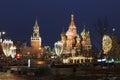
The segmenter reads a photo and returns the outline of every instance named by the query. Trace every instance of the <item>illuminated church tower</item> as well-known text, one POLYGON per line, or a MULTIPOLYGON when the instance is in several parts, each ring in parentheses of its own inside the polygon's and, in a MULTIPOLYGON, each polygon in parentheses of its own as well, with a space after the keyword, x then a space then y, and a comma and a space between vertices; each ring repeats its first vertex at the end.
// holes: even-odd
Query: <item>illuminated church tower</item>
POLYGON ((81 33, 82 41, 81 42, 83 50, 87 50, 88 51, 92 49, 91 41, 90 36, 90 35, 89 31, 86 31, 85 26, 84 24, 84 28, 82 32, 81 33))
POLYGON ((71 50, 72 49, 74 44, 75 44, 75 39, 73 39, 77 36, 77 32, 76 27, 74 21, 74 16, 75 15, 71 14, 71 20, 69 28, 67 32, 66 33, 67 39, 66 44, 66 48, 67 50, 71 50))
POLYGON ((31 37, 31 45, 32 49, 38 50, 41 49, 41 38, 39 32, 39 26, 37 21, 36 19, 35 24, 33 28, 33 35, 31 37))

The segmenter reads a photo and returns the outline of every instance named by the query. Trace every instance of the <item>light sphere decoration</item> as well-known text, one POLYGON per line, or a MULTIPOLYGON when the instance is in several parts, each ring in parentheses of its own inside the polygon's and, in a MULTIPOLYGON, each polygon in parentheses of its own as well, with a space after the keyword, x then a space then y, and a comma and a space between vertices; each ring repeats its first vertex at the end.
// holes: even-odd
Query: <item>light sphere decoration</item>
POLYGON ((63 43, 59 41, 55 43, 54 46, 56 55, 59 56, 62 54, 63 48, 63 43))
POLYGON ((10 57, 15 58, 16 52, 16 48, 13 44, 13 41, 5 39, 2 43, 2 45, 3 51, 6 57, 12 56, 10 57))
POLYGON ((111 50, 112 46, 112 42, 111 38, 107 35, 104 35, 102 41, 102 48, 104 52, 104 54, 109 54, 107 53, 111 50))

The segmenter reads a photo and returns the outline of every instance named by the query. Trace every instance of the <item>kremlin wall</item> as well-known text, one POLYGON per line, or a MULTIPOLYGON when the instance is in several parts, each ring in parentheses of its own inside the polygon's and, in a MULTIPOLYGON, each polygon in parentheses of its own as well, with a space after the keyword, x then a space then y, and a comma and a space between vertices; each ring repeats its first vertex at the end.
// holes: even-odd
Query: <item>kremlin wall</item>
MULTIPOLYGON (((54 46, 54 48, 52 50, 50 46, 48 46, 42 47, 42 38, 40 37, 39 26, 37 20, 35 21, 35 25, 33 27, 33 32, 30 38, 31 45, 30 46, 30 47, 25 44, 27 43, 23 43, 23 44, 19 46, 17 44, 13 45, 12 43, 12 46, 17 46, 13 49, 10 45, 9 40, 3 40, 3 41, 5 45, 2 44, 2 46, 1 53, 3 48, 3 53, 9 55, 15 54, 15 52, 20 54, 21 58, 35 58, 45 60, 51 60, 55 62, 70 63, 78 63, 93 62, 93 61, 96 57, 99 58, 102 56, 102 58, 120 58, 120 54, 119 56, 120 50, 120 45, 118 43, 117 38, 114 32, 114 30, 111 37, 110 36, 105 34, 106 35, 103 40, 102 42, 103 48, 101 51, 102 52, 95 52, 92 48, 90 32, 91 31, 87 30, 85 25, 83 26, 83 30, 81 32, 77 31, 77 28, 75 24, 74 14, 71 14, 71 18, 70 23, 67 29, 67 31, 62 31, 60 35, 61 39, 53 44, 54 46), (8 46, 5 47, 6 43, 8 46), (12 53, 13 52, 14 50, 14 53, 12 53), (2 47, 4 46, 4 48, 2 47), (9 52, 11 51, 11 53, 9 52), (12 51, 11 50, 12 49, 12 51)), ((13 56, 13 58, 16 58, 16 56, 13 56)))

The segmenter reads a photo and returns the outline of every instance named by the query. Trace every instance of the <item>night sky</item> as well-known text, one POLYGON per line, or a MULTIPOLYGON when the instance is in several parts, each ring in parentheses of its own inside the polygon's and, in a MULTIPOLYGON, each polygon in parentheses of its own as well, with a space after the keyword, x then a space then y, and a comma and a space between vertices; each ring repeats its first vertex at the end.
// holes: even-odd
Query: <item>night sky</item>
POLYGON ((62 31, 64 26, 64 31, 66 31, 68 29, 70 21, 70 16, 72 12, 75 16, 75 22, 77 29, 78 32, 81 32, 83 28, 84 23, 85 24, 87 29, 89 30, 92 35, 92 40, 95 43, 91 42, 96 45, 97 43, 95 40, 96 35, 97 37, 95 30, 95 26, 93 26, 96 22, 99 17, 103 22, 105 16, 107 16, 109 25, 108 30, 109 35, 112 31, 112 27, 116 29, 116 33, 118 36, 119 41, 120 39, 120 0, 1 0, 0 3, 0 28, 4 29, 6 31, 6 35, 3 36, 11 39, 14 41, 20 40, 21 41, 25 40, 29 46, 30 42, 30 38, 33 32, 33 28, 36 18, 37 18, 40 29, 40 35, 42 38, 42 46, 48 45, 53 46, 56 41, 60 40, 60 34, 62 31))

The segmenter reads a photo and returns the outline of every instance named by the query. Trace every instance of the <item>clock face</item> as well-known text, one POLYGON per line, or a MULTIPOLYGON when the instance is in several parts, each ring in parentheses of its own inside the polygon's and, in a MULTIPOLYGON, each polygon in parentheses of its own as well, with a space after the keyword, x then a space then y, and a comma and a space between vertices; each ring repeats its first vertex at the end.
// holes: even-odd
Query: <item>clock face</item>
POLYGON ((34 36, 37 36, 37 33, 34 33, 34 36))
POLYGON ((102 41, 102 48, 104 52, 104 54, 106 54, 111 50, 112 46, 112 42, 111 38, 107 35, 104 35, 102 41))

